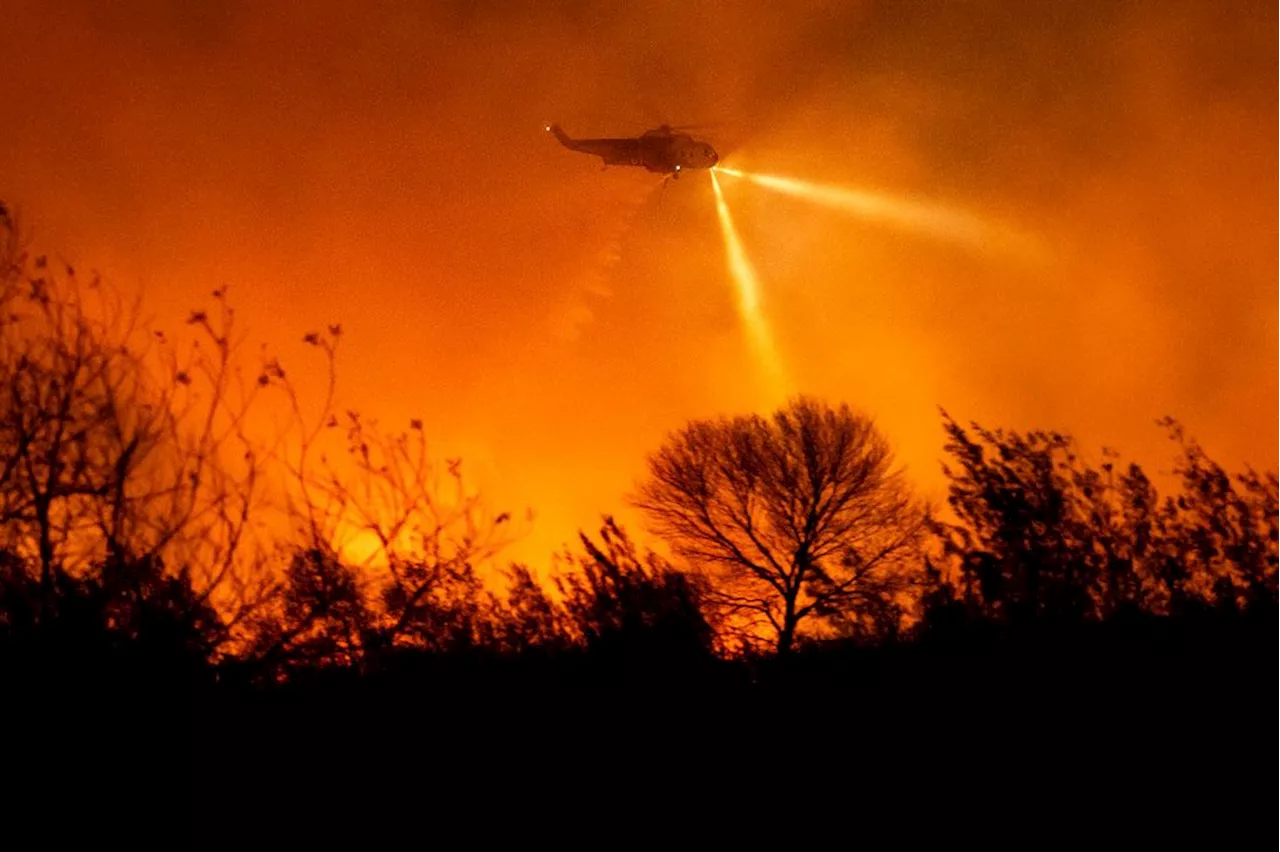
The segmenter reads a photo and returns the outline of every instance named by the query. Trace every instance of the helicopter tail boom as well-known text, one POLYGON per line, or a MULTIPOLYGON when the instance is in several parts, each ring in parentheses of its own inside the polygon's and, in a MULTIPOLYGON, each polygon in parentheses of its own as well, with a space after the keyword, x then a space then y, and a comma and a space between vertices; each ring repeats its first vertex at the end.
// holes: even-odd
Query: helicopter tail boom
POLYGON ((571 150, 600 157, 606 165, 643 165, 643 160, 640 139, 576 139, 571 137, 556 124, 546 124, 545 129, 554 135, 563 146, 571 150))
POLYGON ((568 136, 558 124, 552 124, 545 125, 546 130, 554 135, 559 142, 567 148, 575 149, 575 140, 568 136))

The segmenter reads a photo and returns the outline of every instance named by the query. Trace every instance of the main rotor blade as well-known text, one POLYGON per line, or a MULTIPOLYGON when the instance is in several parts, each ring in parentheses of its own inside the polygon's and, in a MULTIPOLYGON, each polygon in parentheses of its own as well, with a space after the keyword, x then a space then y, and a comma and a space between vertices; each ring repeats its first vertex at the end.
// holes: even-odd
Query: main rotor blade
POLYGON ((669 125, 670 129, 674 131, 688 131, 719 128, 729 126, 730 122, 709 122, 689 124, 675 124, 669 125))

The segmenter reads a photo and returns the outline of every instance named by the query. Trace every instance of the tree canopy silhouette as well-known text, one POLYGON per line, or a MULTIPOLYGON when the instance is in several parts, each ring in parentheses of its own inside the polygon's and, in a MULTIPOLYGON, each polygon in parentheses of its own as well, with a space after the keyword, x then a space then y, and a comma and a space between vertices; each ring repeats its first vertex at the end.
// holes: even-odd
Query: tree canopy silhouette
POLYGON ((835 407, 801 396, 767 418, 755 415, 692 422, 672 435, 648 460, 648 476, 632 499, 654 527, 684 557, 709 576, 709 600, 746 630, 771 629, 779 655, 791 651, 801 626, 811 622, 842 631, 895 628, 899 617, 898 595, 907 587, 925 514, 894 465, 891 448, 870 419, 843 405, 835 407))

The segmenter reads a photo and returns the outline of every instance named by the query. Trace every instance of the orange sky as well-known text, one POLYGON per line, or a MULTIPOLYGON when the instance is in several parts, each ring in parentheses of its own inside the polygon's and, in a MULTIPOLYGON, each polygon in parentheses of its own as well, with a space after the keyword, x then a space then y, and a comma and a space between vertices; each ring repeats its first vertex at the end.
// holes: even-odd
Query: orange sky
POLYGON ((935 405, 994 426, 1061 428, 1167 468, 1169 454, 1154 419, 1173 413, 1224 463, 1277 466, 1276 142, 1277 8, 1265 2, 971 3, 454 3, 224 2, 49 3, 8 0, 0 41, 0 197, 19 208, 40 243, 144 293, 159 325, 174 325, 214 287, 227 283, 254 337, 271 342, 295 371, 308 362, 301 334, 339 320, 348 332, 341 361, 343 402, 395 423, 420 415, 443 453, 461 452, 498 504, 538 511, 536 532, 513 553, 536 562, 603 511, 617 511, 647 452, 685 419, 770 405, 736 312, 707 175, 689 175, 661 190, 656 175, 612 168, 558 147, 540 128, 550 119, 582 135, 633 134, 660 123, 717 122, 706 135, 729 165, 949 205, 1032 232, 1051 249, 1047 262, 1028 265, 872 225, 724 177, 724 192, 761 285, 761 300, 794 389, 846 400, 876 415, 925 489, 937 488, 941 437, 935 405))

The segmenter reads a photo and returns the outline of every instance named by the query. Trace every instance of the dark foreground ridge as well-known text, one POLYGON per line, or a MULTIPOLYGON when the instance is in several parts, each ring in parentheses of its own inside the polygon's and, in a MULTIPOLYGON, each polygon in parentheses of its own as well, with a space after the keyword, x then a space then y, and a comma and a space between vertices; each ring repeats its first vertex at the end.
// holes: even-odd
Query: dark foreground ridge
MULTIPOLYGON (((1132 841, 1200 837, 1234 843, 1269 837, 1275 826, 1275 618, 1152 619, 1022 636, 986 632, 869 650, 838 643, 802 647, 788 659, 687 661, 599 652, 489 659, 414 654, 376 673, 324 672, 285 685, 251 685, 219 670, 194 670, 185 682, 170 671, 133 664, 60 672, 44 661, 40 682, 11 683, 8 692, 39 712, 14 727, 9 751, 34 758, 28 778, 40 789, 61 791, 40 808, 76 808, 77 821, 58 824, 49 837, 78 837, 87 827, 149 846, 212 848, 275 837, 337 849, 337 838, 373 819, 381 830, 402 831, 424 819, 463 831, 470 811, 493 809, 511 819, 533 811, 541 831, 563 819, 566 831, 604 825, 625 833, 652 831, 654 814, 684 808, 688 831, 714 830, 718 819, 751 819, 761 784, 776 807, 838 807, 849 818, 936 819, 956 806, 998 808, 999 815, 957 825, 959 834, 1021 830, 1072 834, 1086 823, 1132 841)), ((761 830, 782 817, 772 811, 759 817, 761 830)), ((865 836, 894 837, 868 823, 865 836)))

